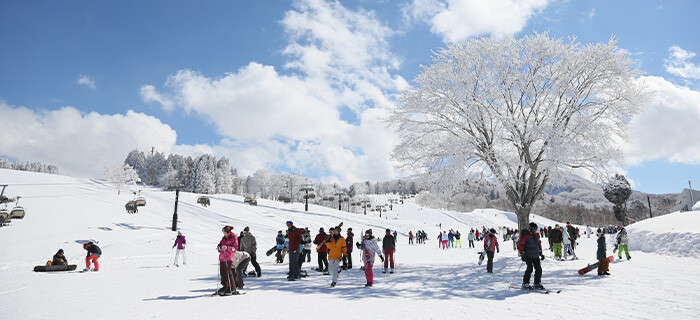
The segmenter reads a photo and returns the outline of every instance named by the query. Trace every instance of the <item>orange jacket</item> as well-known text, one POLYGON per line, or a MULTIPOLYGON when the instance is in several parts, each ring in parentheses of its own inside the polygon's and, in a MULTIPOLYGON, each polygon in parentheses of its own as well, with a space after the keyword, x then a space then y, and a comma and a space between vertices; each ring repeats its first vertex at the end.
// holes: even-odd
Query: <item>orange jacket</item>
POLYGON ((341 260, 342 255, 347 254, 346 242, 345 238, 341 236, 337 241, 332 237, 329 240, 325 245, 329 248, 328 259, 337 260, 341 260))

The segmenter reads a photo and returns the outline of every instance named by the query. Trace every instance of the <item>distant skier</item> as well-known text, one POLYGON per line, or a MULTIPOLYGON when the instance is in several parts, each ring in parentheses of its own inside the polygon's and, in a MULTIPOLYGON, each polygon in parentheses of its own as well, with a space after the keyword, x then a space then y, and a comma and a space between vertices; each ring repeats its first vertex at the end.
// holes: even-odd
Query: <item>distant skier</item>
POLYGON ((605 232, 599 228, 597 231, 597 259, 599 259, 598 268, 598 276, 606 275, 610 275, 609 270, 609 261, 606 255, 606 245, 605 232))
POLYGON ((484 239, 484 249, 486 253, 487 257, 487 273, 493 273, 493 261, 495 253, 493 252, 500 252, 498 241, 496 234, 496 229, 491 228, 487 234, 484 239))
MULTIPOLYGON (((243 236, 239 238, 239 251, 247 252, 250 256, 250 262, 255 270, 255 274, 259 277, 261 276, 261 269, 257 261, 257 254, 256 256, 257 248, 257 242, 255 237, 250 231, 250 227, 246 226, 243 231, 243 236)), ((245 272, 245 267, 243 271, 245 272)), ((246 266, 247 269, 247 263, 246 266)))
POLYGON ((624 250, 627 260, 631 259, 631 257, 628 250, 628 246, 629 240, 626 229, 623 227, 620 231, 616 237, 617 242, 619 246, 618 249, 618 255, 619 259, 622 259, 622 254, 623 250, 624 250))
POLYGON ((468 236, 468 240, 469 248, 474 248, 474 241, 476 238, 476 236, 473 229, 471 229, 469 234, 468 236))
POLYGON ((382 262, 386 261, 385 260, 372 234, 372 230, 368 229, 365 233, 364 237, 361 244, 357 242, 357 247, 362 250, 362 258, 366 279, 366 283, 365 287, 371 287, 373 284, 373 266, 375 258, 375 254, 379 255, 382 262))
POLYGON ((186 265, 186 259, 185 250, 186 240, 185 236, 183 236, 181 232, 178 232, 175 241, 173 245, 173 248, 177 247, 174 260, 174 265, 178 267, 179 267, 178 262, 180 253, 181 254, 182 254, 183 265, 186 265))
POLYGON ((449 238, 449 234, 445 231, 443 231, 441 244, 443 249, 447 249, 448 248, 449 238))
POLYGON ((519 243, 518 248, 521 259, 526 263, 527 267, 523 277, 523 282, 521 287, 524 289, 532 289, 545 290, 541 283, 542 270, 540 260, 544 260, 545 258, 542 252, 542 248, 539 233, 537 233, 537 224, 533 222, 529 224, 529 228, 521 231, 518 243, 519 243), (535 272, 534 281, 534 286, 530 286, 530 278, 534 267, 535 272))
POLYGON ((352 228, 348 228, 347 230, 346 239, 346 244, 347 254, 343 256, 342 261, 342 269, 344 270, 348 269, 352 269, 352 253, 353 249, 354 233, 352 232, 352 228))
POLYGON ((233 273, 233 261, 235 257, 234 255, 238 247, 238 240, 233 231, 233 226, 226 226, 222 228, 223 236, 218 245, 217 246, 217 251, 219 252, 220 270, 220 275, 222 287, 217 293, 220 295, 230 295, 234 294, 236 290, 234 274, 233 273))
POLYGON ((455 247, 459 246, 461 249, 461 235, 459 231, 458 230, 454 233, 455 243, 455 247))
POLYGON ((91 267, 91 260, 94 264, 94 271, 99 271, 99 264, 98 260, 102 253, 101 249, 97 245, 90 241, 83 244, 83 248, 87 251, 86 262, 86 268, 82 271, 89 271, 91 267))
POLYGON ((454 234, 451 228, 448 233, 448 247, 454 247, 454 234))
POLYGON ((64 254, 64 250, 63 249, 59 249, 55 255, 53 257, 51 263, 51 265, 55 266, 59 266, 68 265, 67 259, 66 258, 64 254))
POLYGON ((276 252, 276 263, 283 263, 284 261, 284 256, 283 251, 285 248, 285 243, 286 239, 284 235, 282 230, 279 230, 277 235, 276 238, 276 244, 275 248, 276 252))
POLYGON ((320 247, 317 246, 318 263, 318 267, 315 271, 324 272, 328 272, 328 250, 326 244, 321 244, 327 236, 323 228, 319 228, 319 234, 317 234, 313 242, 314 244, 318 245, 320 244, 320 247))
POLYGON ((576 246, 576 240, 578 237, 578 229, 573 227, 570 223, 571 222, 567 222, 566 229, 565 231, 567 232, 571 241, 571 247, 572 251, 575 250, 576 246))
POLYGON ((549 231, 549 237, 548 237, 550 245, 554 253, 555 260, 561 260, 562 254, 562 248, 563 234, 558 224, 553 228, 549 231))
POLYGON ((386 229, 386 233, 383 239, 382 239, 384 255, 386 258, 384 261, 384 268, 383 273, 386 273, 388 268, 390 267, 390 273, 394 273, 394 266, 395 268, 394 259, 394 253, 396 249, 396 241, 395 237, 390 234, 390 229, 386 229))
POLYGON ((573 241, 570 239, 570 235, 567 231, 560 227, 562 230, 563 258, 565 261, 568 255, 572 255, 573 256, 572 260, 575 260, 579 258, 577 258, 572 245, 573 241))
POLYGON ((590 227, 588 226, 587 225, 586 230, 587 238, 590 238, 592 231, 590 227))
POLYGON ((514 229, 511 236, 511 240, 513 241, 513 250, 518 250, 518 244, 519 236, 518 229, 514 229))
POLYGON ((340 227, 335 227, 331 232, 332 236, 329 238, 328 242, 325 243, 329 250, 328 255, 328 269, 332 279, 331 287, 335 287, 337 283, 340 271, 340 262, 342 255, 347 254, 347 244, 345 238, 340 235, 341 229, 340 227))
POLYGON ((409 231, 409 245, 412 244, 413 244, 413 239, 414 237, 412 231, 409 231))

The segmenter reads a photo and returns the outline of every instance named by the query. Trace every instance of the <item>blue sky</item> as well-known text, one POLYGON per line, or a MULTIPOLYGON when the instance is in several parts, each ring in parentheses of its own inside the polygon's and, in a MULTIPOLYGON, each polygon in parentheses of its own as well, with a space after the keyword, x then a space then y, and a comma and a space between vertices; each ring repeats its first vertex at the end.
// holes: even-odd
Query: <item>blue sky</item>
POLYGON ((700 59, 694 54, 700 52, 699 23, 694 14, 700 11, 700 1, 581 1, 527 0, 453 1, 437 0, 381 1, 297 1, 0 1, 0 122, 9 134, 0 141, 0 155, 16 160, 42 161, 58 165, 67 174, 98 177, 104 167, 118 163, 134 148, 195 155, 205 152, 227 157, 245 175, 262 168, 306 174, 320 180, 347 184, 355 181, 392 179, 406 173, 396 169, 388 154, 397 138, 379 121, 398 101, 398 93, 411 83, 423 64, 430 63, 432 50, 473 37, 506 34, 520 36, 534 32, 546 32, 555 37, 575 36, 580 43, 605 42, 613 35, 618 38, 618 46, 637 60, 649 85, 659 95, 633 122, 630 143, 624 147, 628 158, 622 169, 638 190, 656 193, 677 192, 700 177, 700 59))

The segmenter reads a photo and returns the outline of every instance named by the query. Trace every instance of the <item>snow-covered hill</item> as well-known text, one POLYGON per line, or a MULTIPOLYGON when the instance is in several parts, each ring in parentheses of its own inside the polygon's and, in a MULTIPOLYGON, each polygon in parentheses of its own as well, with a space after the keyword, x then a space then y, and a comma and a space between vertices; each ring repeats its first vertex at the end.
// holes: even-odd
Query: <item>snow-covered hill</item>
MULTIPOLYGON (((502 243, 495 261, 494 274, 486 274, 483 266, 476 265, 478 247, 471 250, 464 239, 462 248, 439 250, 434 238, 439 230, 454 229, 466 234, 470 228, 516 226, 514 214, 488 209, 465 213, 423 208, 408 200, 379 217, 376 211, 365 216, 312 205, 307 213, 300 203, 288 204, 260 199, 257 206, 247 205, 239 195, 211 195, 211 206, 205 208, 196 203, 197 194, 180 193, 178 228, 187 238, 188 266, 179 268, 169 267, 173 258, 171 247, 176 234, 170 230, 175 194, 149 188, 141 189, 148 203, 133 215, 125 213, 124 204, 134 196, 125 190, 119 196, 114 188, 100 181, 0 169, 0 184, 9 184, 5 195, 22 197, 20 203, 26 210, 26 217, 0 229, 0 319, 36 319, 59 318, 84 319, 182 319, 232 316, 253 319, 266 319, 283 316, 287 312, 299 312, 301 317, 312 319, 326 317, 336 311, 345 319, 386 318, 442 318, 467 317, 486 312, 494 316, 520 316, 531 311, 536 318, 559 319, 565 310, 572 317, 618 318, 622 315, 639 318, 654 318, 671 315, 694 316, 700 312, 697 302, 700 277, 696 259, 664 256, 637 250, 635 239, 631 245, 633 260, 611 264, 612 277, 580 276, 575 271, 596 260, 594 238, 580 238, 579 261, 558 262, 548 259, 543 262, 545 286, 564 289, 560 295, 543 295, 508 289, 509 283, 520 284, 523 268, 510 242, 502 243), (358 252, 354 253, 354 269, 342 273, 338 287, 329 289, 330 278, 310 270, 316 265, 316 253, 304 267, 311 276, 296 282, 286 282, 287 265, 274 264, 274 257, 266 257, 263 252, 274 244, 274 234, 284 228, 287 220, 311 229, 314 236, 319 227, 329 228, 341 221, 359 237, 362 230, 372 228, 377 235, 387 228, 398 231, 397 274, 383 275, 375 265, 375 287, 366 290, 358 252), (221 236, 221 226, 231 224, 238 233, 247 225, 256 237, 263 277, 246 279, 247 295, 233 297, 210 297, 218 282, 218 255, 215 248, 221 236), (85 253, 80 244, 88 239, 98 242, 103 251, 100 273, 34 273, 31 267, 44 263, 60 248, 64 249, 70 262, 83 267, 85 253), (425 245, 407 245, 406 233, 418 229, 426 230, 430 240, 425 245), (618 306, 635 304, 634 308, 618 310, 618 306), (631 292, 646 293, 632 296, 631 292)), ((534 216, 533 220, 542 225, 554 225, 553 221, 534 216)), ((373 201, 385 203, 389 196, 374 196, 373 201)), ((700 228, 689 226, 687 231, 697 235, 700 228)))

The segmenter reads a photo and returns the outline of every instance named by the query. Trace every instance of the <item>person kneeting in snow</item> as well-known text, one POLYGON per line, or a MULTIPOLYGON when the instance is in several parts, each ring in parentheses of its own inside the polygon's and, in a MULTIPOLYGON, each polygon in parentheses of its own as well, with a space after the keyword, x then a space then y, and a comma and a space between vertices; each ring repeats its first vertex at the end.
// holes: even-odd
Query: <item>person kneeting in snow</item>
POLYGON ((186 265, 186 258, 185 251, 186 239, 182 234, 181 232, 178 232, 177 236, 173 245, 173 249, 177 246, 175 257, 174 260, 174 265, 179 268, 178 261, 179 255, 182 254, 183 265, 186 265))
POLYGON ((538 226, 534 222, 529 224, 529 228, 522 231, 519 238, 518 247, 519 253, 522 261, 526 263, 527 267, 523 277, 523 282, 521 288, 526 289, 535 289, 542 290, 546 289, 541 284, 542 270, 540 260, 544 260, 539 233, 537 233, 538 226), (530 286, 530 278, 534 267, 535 272, 534 281, 534 286, 530 286))
POLYGON ((219 295, 233 295, 236 291, 235 280, 233 272, 233 262, 235 257, 235 253, 238 249, 238 243, 236 235, 233 232, 233 226, 226 226, 221 229, 224 235, 217 246, 217 251, 219 252, 220 270, 220 275, 222 287, 218 292, 219 295))
POLYGON ((99 264, 98 259, 102 253, 101 249, 95 244, 90 241, 83 244, 83 248, 87 251, 86 262, 86 268, 82 271, 89 271, 91 267, 91 261, 95 264, 94 271, 99 271, 99 264))
POLYGON ((385 260, 372 234, 372 230, 370 229, 366 231, 361 244, 357 242, 357 247, 362 250, 362 258, 366 279, 366 283, 365 287, 371 287, 373 284, 373 266, 375 258, 375 254, 379 255, 379 256, 383 263, 385 260))

